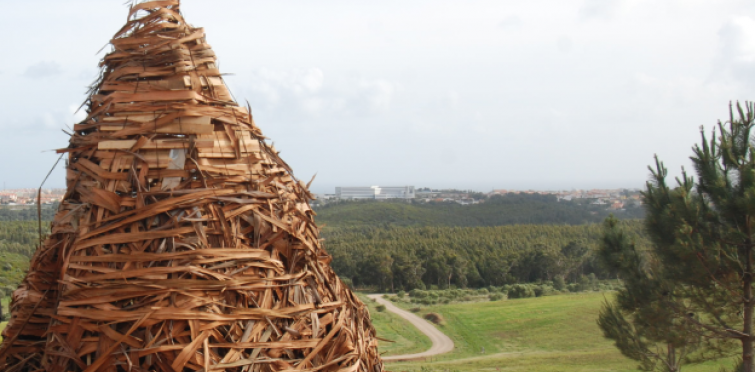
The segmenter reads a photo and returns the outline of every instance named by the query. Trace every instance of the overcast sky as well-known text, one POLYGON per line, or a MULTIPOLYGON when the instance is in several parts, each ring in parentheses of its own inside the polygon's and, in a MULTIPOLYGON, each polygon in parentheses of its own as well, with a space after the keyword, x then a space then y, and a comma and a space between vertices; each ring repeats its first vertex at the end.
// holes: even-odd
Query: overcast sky
MULTIPOLYGON (((317 172, 313 191, 332 193, 335 186, 403 185, 477 189, 642 188, 655 152, 665 161, 673 173, 688 162, 691 146, 699 141, 699 126, 711 129, 718 119, 727 118, 729 100, 755 100, 755 3, 751 1, 624 1, 618 0, 488 1, 466 0, 298 1, 182 0, 183 15, 193 26, 203 27, 219 59, 220 68, 238 101, 250 101, 256 121, 300 178, 307 181, 317 172)), ((0 175, 7 188, 37 187, 58 156, 49 150, 67 146, 67 136, 60 130, 77 121, 72 112, 84 101, 86 88, 95 79, 101 49, 126 20, 127 9, 123 0, 5 1, 0 17, 0 34, 5 35, 0 63, 0 175)), ((46 186, 64 187, 63 169, 59 169, 46 186)))

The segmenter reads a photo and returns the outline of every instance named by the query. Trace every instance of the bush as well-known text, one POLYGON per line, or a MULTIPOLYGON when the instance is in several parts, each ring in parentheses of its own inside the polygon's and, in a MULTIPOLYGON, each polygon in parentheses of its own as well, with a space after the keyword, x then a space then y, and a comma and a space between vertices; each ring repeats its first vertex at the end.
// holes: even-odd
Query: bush
POLYGON ((384 312, 386 310, 386 306, 384 305, 377 305, 376 308, 377 311, 380 312, 384 312))
POLYGON ((517 298, 523 298, 534 297, 535 293, 529 286, 521 284, 517 284, 512 286, 508 293, 508 297, 512 299, 517 298))
POLYGON ((406 292, 402 290, 399 290, 396 295, 400 298, 403 298, 406 294, 406 292))
POLYGON ((539 297, 543 296, 546 292, 543 286, 535 286, 533 290, 535 297, 539 297))
POLYGON ((554 279, 553 284, 554 289, 558 290, 560 291, 565 289, 566 288, 566 284, 564 278, 560 276, 558 276, 554 279))
POLYGON ((488 294, 488 290, 485 288, 481 288, 477 290, 477 293, 481 295, 486 295, 488 294))
POLYGON ((416 298, 422 298, 426 296, 427 295, 425 291, 418 289, 414 289, 409 292, 409 296, 416 298))
POLYGON ((498 301, 504 299, 505 296, 501 293, 492 293, 494 294, 490 294, 489 297, 490 301, 498 301))
POLYGON ((417 313, 421 311, 421 308, 419 307, 415 307, 408 310, 413 313, 417 313))
POLYGON ((423 318, 430 321, 435 324, 440 325, 446 324, 445 323, 444 319, 440 314, 434 313, 428 313, 423 316, 423 318))

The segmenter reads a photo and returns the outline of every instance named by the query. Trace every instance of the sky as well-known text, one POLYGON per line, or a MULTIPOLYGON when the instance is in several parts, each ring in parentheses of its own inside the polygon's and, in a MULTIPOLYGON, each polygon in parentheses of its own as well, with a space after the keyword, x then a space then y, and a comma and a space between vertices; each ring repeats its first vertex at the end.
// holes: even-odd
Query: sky
MULTIPOLYGON (((755 5, 752 1, 646 0, 532 0, 524 1, 476 0, 288 1, 182 0, 182 11, 189 24, 204 28, 236 100, 251 105, 255 121, 302 180, 318 175, 311 189, 318 193, 333 193, 336 186, 404 186, 489 190, 494 189, 562 190, 600 188, 642 188, 656 153, 675 175, 688 164, 692 146, 700 141, 700 126, 709 132, 719 120, 728 118, 729 101, 755 100, 755 5)), ((0 63, 0 176, 6 188, 38 187, 58 156, 50 150, 67 146, 68 136, 62 131, 82 118, 82 112, 75 114, 96 74, 110 38, 126 22, 127 8, 123 0, 5 1, 0 16, 0 34, 5 35, 0 63)), ((60 165, 44 186, 64 187, 65 170, 60 165)))

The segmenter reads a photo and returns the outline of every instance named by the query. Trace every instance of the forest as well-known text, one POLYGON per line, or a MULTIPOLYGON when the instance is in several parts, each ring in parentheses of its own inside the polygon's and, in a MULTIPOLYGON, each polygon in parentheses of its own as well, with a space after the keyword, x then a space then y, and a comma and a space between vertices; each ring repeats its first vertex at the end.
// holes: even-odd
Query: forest
POLYGON ((432 202, 368 201, 341 201, 329 202, 323 206, 316 204, 314 208, 317 213, 316 220, 321 226, 324 222, 327 226, 373 226, 384 225, 407 226, 497 226, 519 224, 564 224, 575 225, 593 223, 600 223, 612 212, 618 219, 644 219, 644 209, 639 205, 626 207, 625 210, 610 211, 603 205, 590 204, 593 200, 587 199, 567 201, 558 201, 556 195, 526 194, 509 193, 504 195, 495 195, 485 199, 483 203, 472 205, 461 205, 454 202, 432 202))
MULTIPOLYGON (((433 203, 414 203, 383 201, 341 201, 316 208, 316 220, 321 226, 326 249, 333 257, 332 267, 346 281, 357 287, 371 287, 391 291, 432 288, 467 287, 478 288, 508 284, 560 280, 573 283, 590 274, 605 279, 614 277, 615 273, 599 264, 595 255, 602 233, 600 223, 611 213, 602 206, 591 205, 588 201, 558 201, 554 195, 527 194, 494 195, 480 204, 463 206, 453 202, 433 203)), ((614 212, 623 221, 622 225, 640 245, 646 244, 640 219, 644 214, 641 205, 614 212)))
MULTIPOLYGON (((7 207, 0 207, 0 221, 38 221, 38 213, 35 205, 22 209, 11 209, 7 207)), ((41 216, 43 221, 51 221, 58 207, 58 203, 51 205, 45 205, 41 210, 41 216)))
MULTIPOLYGON (((453 203, 352 202, 340 202, 318 207, 316 220, 321 227, 326 249, 333 257, 332 266, 339 276, 356 286, 364 286, 396 291, 450 286, 478 288, 493 285, 559 280, 576 283, 582 275, 596 274, 599 278, 611 278, 614 274, 597 263, 594 255, 601 233, 600 223, 609 212, 586 203, 558 201, 551 195, 508 194, 489 198, 483 204, 464 206, 453 203)), ((39 241, 36 210, 14 210, 0 209, 0 268, 7 264, 11 269, 0 271, 1 284, 18 284, 39 241)), ((626 220, 623 224, 642 243, 641 223, 637 220, 626 220)), ((638 207, 617 213, 619 218, 632 218, 642 213, 642 208, 638 207)), ((43 220, 50 221, 53 209, 43 209, 43 220)), ((49 222, 44 222, 43 233, 49 230, 49 222)))
MULTIPOLYGON (((595 254, 599 246, 603 231, 600 224, 579 225, 515 225, 492 227, 455 227, 435 226, 419 227, 373 226, 325 228, 323 234, 327 251, 333 256, 332 267, 344 279, 359 287, 374 287, 389 291, 437 288, 478 288, 518 283, 529 283, 562 280, 568 283, 576 283, 581 277, 593 274, 600 279, 615 278, 615 272, 601 265, 595 254)), ((625 232, 641 247, 648 244, 642 232, 642 221, 628 220, 621 223, 625 232)))

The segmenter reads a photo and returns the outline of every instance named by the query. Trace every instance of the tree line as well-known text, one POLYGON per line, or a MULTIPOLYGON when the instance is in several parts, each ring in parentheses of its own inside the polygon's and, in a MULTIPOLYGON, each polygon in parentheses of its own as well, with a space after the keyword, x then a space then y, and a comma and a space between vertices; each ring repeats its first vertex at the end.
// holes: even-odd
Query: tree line
MULTIPOLYGON (((583 225, 519 225, 488 227, 458 227, 430 226, 420 227, 368 226, 329 228, 324 229, 325 247, 333 259, 331 265, 338 275, 359 287, 367 286, 390 291, 436 288, 478 288, 511 284, 562 280, 568 283, 575 283, 583 276, 594 274, 599 278, 614 278, 616 272, 598 261, 596 254, 602 235, 601 225, 596 224, 583 225)), ((638 242, 645 243, 641 222, 634 220, 622 221, 621 226, 638 242)))
MULTIPOLYGON (((0 207, 0 221, 38 221, 38 212, 35 205, 19 209, 12 209, 8 207, 0 207)), ((58 209, 58 202, 51 205, 46 205, 41 208, 41 221, 51 221, 58 209)))
POLYGON ((600 205, 593 205, 590 199, 565 201, 559 201, 555 195, 509 193, 509 194, 491 196, 483 203, 472 205, 463 205, 453 202, 425 202, 377 201, 372 200, 362 201, 330 201, 324 205, 315 205, 316 221, 320 224, 336 227, 353 226, 382 226, 386 225, 405 226, 462 226, 466 227, 485 226, 496 226, 522 224, 564 224, 575 225, 591 223, 599 223, 611 213, 621 219, 639 219, 644 217, 644 209, 640 206, 627 206, 625 210, 612 212, 600 205))

